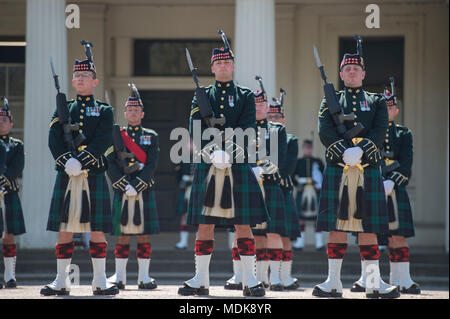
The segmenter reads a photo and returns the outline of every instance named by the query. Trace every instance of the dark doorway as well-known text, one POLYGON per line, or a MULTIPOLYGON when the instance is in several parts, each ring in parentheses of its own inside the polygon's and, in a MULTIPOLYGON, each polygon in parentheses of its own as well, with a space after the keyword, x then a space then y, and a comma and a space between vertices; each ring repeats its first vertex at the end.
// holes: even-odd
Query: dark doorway
MULTIPOLYGON (((363 83, 364 89, 370 92, 375 92, 382 93, 385 87, 389 85, 389 76, 395 76, 395 83, 397 99, 403 102, 404 90, 403 92, 404 82, 404 37, 363 37, 362 45, 366 68, 366 76, 363 83)), ((344 53, 356 53, 356 41, 351 37, 342 37, 340 41, 339 65, 344 53)), ((400 113, 399 123, 403 123, 404 115, 403 109, 400 113)), ((343 82, 339 80, 339 88, 343 89, 343 82)))
POLYGON ((175 141, 170 141, 170 133, 174 128, 179 127, 188 128, 189 118, 192 99, 195 91, 189 91, 149 90, 140 92, 141 97, 145 106, 145 116, 143 122, 143 126, 153 129, 158 133, 159 137, 160 152, 158 165, 155 176, 156 183, 155 194, 158 210, 161 231, 170 231, 179 230, 179 220, 175 215, 176 199, 177 187, 175 165, 170 158, 170 150, 175 141))

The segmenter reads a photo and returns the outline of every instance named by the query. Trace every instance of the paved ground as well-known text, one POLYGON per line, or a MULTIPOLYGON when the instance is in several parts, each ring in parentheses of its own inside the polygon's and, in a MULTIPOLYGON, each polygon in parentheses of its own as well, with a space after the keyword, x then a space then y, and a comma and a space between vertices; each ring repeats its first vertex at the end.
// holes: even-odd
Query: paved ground
MULTIPOLYGON (((25 285, 14 289, 0 289, 0 299, 100 299, 176 299, 180 300, 184 299, 188 300, 193 299, 243 299, 242 292, 238 291, 225 290, 222 286, 210 286, 210 296, 204 297, 178 296, 177 291, 179 285, 159 285, 157 289, 149 291, 142 291, 138 290, 136 285, 129 285, 115 297, 105 296, 93 296, 90 285, 81 285, 77 287, 73 287, 70 296, 60 297, 46 297, 40 296, 39 292, 43 285, 25 285)), ((317 299, 311 295, 312 287, 307 287, 296 291, 276 292, 267 290, 265 299, 317 299)), ((424 290, 421 295, 402 295, 400 299, 449 299, 449 290, 424 290)), ((348 289, 344 289, 344 299, 365 299, 365 293, 352 293, 348 289)), ((246 298, 249 299, 258 299, 256 298, 246 298)))

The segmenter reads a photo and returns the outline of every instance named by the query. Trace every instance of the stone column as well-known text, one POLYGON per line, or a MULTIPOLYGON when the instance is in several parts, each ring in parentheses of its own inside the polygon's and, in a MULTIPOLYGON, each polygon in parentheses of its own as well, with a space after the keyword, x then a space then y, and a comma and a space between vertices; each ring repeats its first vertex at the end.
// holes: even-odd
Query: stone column
POLYGON ((26 49, 25 107, 24 126, 25 162, 23 177, 22 207, 24 211, 27 233, 20 237, 19 244, 25 248, 54 248, 56 241, 57 233, 46 231, 47 221, 53 187, 55 180, 54 160, 48 147, 48 136, 50 119, 55 109, 56 92, 51 74, 50 61, 50 56, 53 56, 55 68, 60 80, 61 91, 67 93, 69 78, 67 72, 67 42, 65 22, 65 0, 27 0, 26 49))
POLYGON ((276 88, 275 57, 275 5, 274 0, 236 0, 235 29, 235 34, 233 43, 236 65, 235 80, 238 84, 246 86, 254 90, 259 88, 258 82, 254 79, 256 75, 260 75, 263 79, 264 86, 270 101, 273 96, 278 97, 279 92, 276 88))

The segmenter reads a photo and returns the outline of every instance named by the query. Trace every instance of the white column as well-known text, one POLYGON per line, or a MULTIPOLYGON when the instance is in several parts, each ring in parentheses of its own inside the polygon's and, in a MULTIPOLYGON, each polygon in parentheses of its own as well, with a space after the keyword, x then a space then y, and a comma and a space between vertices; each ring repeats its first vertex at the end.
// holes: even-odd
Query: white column
MULTIPOLYGON (((449 141, 450 143, 449 134, 449 127, 447 124, 447 143, 446 166, 446 212, 445 210, 446 218, 446 231, 445 244, 445 248, 448 255, 449 252, 449 213, 450 215, 449 208, 449 195, 448 197, 449 191, 449 141)), ((448 102, 448 106, 447 111, 449 108, 449 99, 448 102)))
POLYGON ((47 222, 52 192, 55 179, 54 161, 48 147, 48 136, 50 119, 55 109, 56 93, 50 67, 50 56, 53 56, 55 68, 60 80, 61 91, 67 93, 67 84, 69 80, 67 72, 67 40, 65 22, 65 0, 27 0, 26 49, 26 66, 24 132, 25 156, 25 167, 23 177, 22 205, 23 207, 27 233, 20 237, 20 246, 27 248, 54 248, 57 233, 46 231, 47 222))
POLYGON ((235 29, 235 35, 233 40, 236 66, 235 77, 235 81, 239 84, 255 90, 259 88, 258 82, 254 79, 255 75, 259 75, 263 78, 264 87, 267 93, 269 100, 274 96, 278 97, 279 93, 276 87, 275 58, 275 7, 274 0, 236 0, 235 29))

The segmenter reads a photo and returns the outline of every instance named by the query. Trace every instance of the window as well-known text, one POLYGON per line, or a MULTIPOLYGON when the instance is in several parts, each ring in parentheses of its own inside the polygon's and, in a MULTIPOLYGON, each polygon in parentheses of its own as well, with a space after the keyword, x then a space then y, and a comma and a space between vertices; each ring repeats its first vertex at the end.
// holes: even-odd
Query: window
MULTIPOLYGON (((24 113, 25 78, 25 44, 23 38, 8 38, 0 37, 0 97, 6 96, 8 98, 9 106, 13 115, 14 122, 14 126, 11 133, 15 137, 23 139, 24 113)), ((3 107, 3 98, 0 102, 1 107, 3 107)))
POLYGON ((134 76, 189 76, 191 75, 186 58, 185 48, 188 48, 194 65, 197 69, 198 75, 206 76, 211 75, 210 66, 210 59, 213 48, 224 46, 222 41, 218 40, 191 40, 187 39, 179 40, 139 40, 134 40, 134 76))

